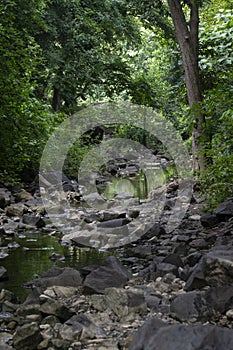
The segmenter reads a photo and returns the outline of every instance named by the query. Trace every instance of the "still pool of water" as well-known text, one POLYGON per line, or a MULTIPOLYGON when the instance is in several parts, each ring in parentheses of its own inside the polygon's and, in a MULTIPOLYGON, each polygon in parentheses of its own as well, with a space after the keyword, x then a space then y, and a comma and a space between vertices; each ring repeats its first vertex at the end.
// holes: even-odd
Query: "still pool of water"
MULTIPOLYGON (((0 288, 8 289, 18 296, 22 302, 25 299, 29 292, 29 290, 24 288, 23 285, 32 280, 38 275, 55 265, 61 267, 69 266, 76 268, 80 268, 84 266, 96 264, 101 264, 109 254, 92 249, 88 250, 71 247, 63 246, 59 244, 58 240, 50 236, 39 233, 37 234, 25 235, 25 237, 15 239, 14 241, 18 243, 21 247, 11 250, 6 258, 0 260, 0 265, 6 268, 9 276, 9 280, 5 282, 0 282, 0 288), (56 261, 52 261, 49 256, 53 253, 66 257, 64 262, 56 261)), ((6 246, 9 242, 5 242, 6 246)))
MULTIPOLYGON (((22 286, 32 280, 38 275, 55 265, 61 267, 70 266, 78 269, 84 266, 101 264, 110 253, 102 252, 92 249, 88 250, 65 246, 61 246, 58 240, 52 236, 43 234, 39 232, 31 234, 26 233, 14 239, 19 245, 19 248, 10 250, 9 255, 3 259, 0 259, 0 265, 7 269, 9 277, 8 281, 0 283, 0 288, 4 288, 9 290, 16 294, 22 302, 26 297, 29 291, 22 286), (53 252, 65 257, 65 261, 51 261, 50 256, 53 252)), ((105 196, 109 199, 113 198, 116 193, 123 192, 129 193, 133 196, 143 199, 147 198, 149 192, 153 189, 166 183, 170 177, 174 175, 175 171, 174 167, 164 169, 147 169, 134 178, 115 178, 112 182, 104 191, 105 196)), ((2 246, 7 246, 10 241, 3 241, 2 246)))

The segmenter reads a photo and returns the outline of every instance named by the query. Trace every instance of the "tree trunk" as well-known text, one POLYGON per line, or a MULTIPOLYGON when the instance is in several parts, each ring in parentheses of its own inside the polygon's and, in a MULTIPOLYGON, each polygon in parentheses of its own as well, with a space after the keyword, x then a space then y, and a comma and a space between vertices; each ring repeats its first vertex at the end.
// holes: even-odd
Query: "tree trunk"
POLYGON ((53 94, 52 103, 52 107, 54 111, 59 111, 61 109, 62 105, 62 100, 59 89, 55 88, 54 87, 53 94))
POLYGON ((206 163, 206 158, 204 150, 205 148, 205 117, 202 111, 201 105, 202 103, 202 95, 200 83, 200 79, 198 65, 198 35, 199 23, 198 0, 187 0, 186 2, 190 9, 190 18, 189 25, 186 21, 180 0, 168 0, 168 4, 175 29, 177 40, 180 48, 185 77, 185 81, 188 99, 192 114, 192 118, 194 127, 192 135, 193 166, 194 170, 204 170, 206 163))

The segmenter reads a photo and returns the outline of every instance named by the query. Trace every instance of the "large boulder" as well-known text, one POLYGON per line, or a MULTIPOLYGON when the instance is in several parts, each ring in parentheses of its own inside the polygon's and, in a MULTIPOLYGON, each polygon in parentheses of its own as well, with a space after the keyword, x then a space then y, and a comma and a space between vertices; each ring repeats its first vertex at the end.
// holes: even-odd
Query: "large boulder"
POLYGON ((202 214, 200 220, 203 227, 212 227, 216 226, 219 222, 219 219, 216 214, 215 214, 208 212, 209 213, 202 214))
POLYGON ((5 208, 5 212, 7 216, 12 217, 21 217, 24 213, 28 211, 28 209, 24 204, 19 202, 20 203, 12 204, 10 205, 5 208))
POLYGON ((36 226, 37 228, 41 228, 45 226, 45 222, 44 221, 40 216, 28 214, 24 214, 22 218, 22 222, 27 225, 32 226, 36 226))
POLYGON ((33 323, 23 325, 23 326, 17 328, 15 335, 14 333, 13 341, 13 345, 15 349, 20 350, 32 350, 37 349, 38 344, 41 342, 42 338, 38 325, 34 322, 31 322, 33 323))
POLYGON ((224 221, 230 218, 231 217, 233 217, 233 201, 225 201, 218 206, 216 210, 216 214, 220 219, 220 220, 224 221))
MULTIPOLYGON (((61 320, 62 321, 67 321, 73 314, 67 307, 57 300, 55 300, 51 298, 46 297, 45 300, 45 301, 40 307, 40 312, 45 315, 51 315, 55 316, 61 320)), ((40 297, 43 298, 43 295, 40 297)))
POLYGON ((211 287, 206 293, 206 298, 208 305, 209 310, 213 310, 222 314, 231 309, 233 309, 233 286, 228 286, 224 285, 226 286, 215 287, 211 287))
POLYGON ((82 315, 75 315, 73 316, 62 325, 60 329, 60 336, 64 339, 69 341, 86 340, 103 337, 104 333, 104 332, 101 328, 96 325, 86 316, 81 314, 82 315))
POLYGON ((217 350, 228 349, 233 349, 233 333, 231 329, 209 325, 182 325, 178 324, 174 325, 170 325, 156 318, 152 318, 144 323, 144 325, 139 329, 130 345, 129 350, 181 350, 196 350, 213 349, 217 350))
POLYGON ((76 270, 72 268, 68 267, 63 268, 53 267, 46 272, 42 274, 40 278, 34 281, 34 284, 42 290, 42 291, 52 286, 77 287, 82 285, 82 278, 79 271, 76 270))
POLYGON ((179 295, 172 301, 171 305, 170 310, 173 316, 174 317, 181 321, 195 320, 205 320, 208 318, 209 314, 209 310, 208 310, 205 292, 196 291, 193 291, 179 295))
POLYGON ((213 286, 232 285, 233 281, 233 246, 217 246, 212 249, 206 254, 202 258, 199 262, 194 268, 191 274, 186 283, 185 290, 189 290, 198 289, 203 287, 207 285, 213 286))
POLYGON ((84 291, 87 293, 92 293, 103 294, 105 289, 111 287, 123 287, 127 282, 131 275, 127 269, 113 256, 109 256, 102 265, 90 273, 86 278, 84 282, 84 291))

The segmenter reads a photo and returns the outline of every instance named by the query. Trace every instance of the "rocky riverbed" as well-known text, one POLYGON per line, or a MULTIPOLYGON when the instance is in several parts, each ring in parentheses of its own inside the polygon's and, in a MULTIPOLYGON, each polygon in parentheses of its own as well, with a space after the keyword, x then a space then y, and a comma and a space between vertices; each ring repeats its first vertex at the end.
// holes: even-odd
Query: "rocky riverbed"
MULTIPOLYGON (((166 199, 163 217, 139 237, 137 241, 113 248, 107 249, 107 255, 101 264, 88 265, 78 269, 70 267, 60 267, 55 263, 63 257, 54 255, 54 266, 27 284, 31 291, 23 304, 10 290, 2 289, 0 293, 0 349, 37 350, 78 349, 115 350, 174 350, 233 349, 233 218, 233 201, 229 200, 219 206, 215 213, 200 214, 201 200, 195 192, 188 210, 180 225, 172 231, 165 231, 165 224, 172 212, 174 199, 177 195, 178 184, 174 182, 166 186, 166 199)), ((1 248, 0 253, 4 262, 4 255, 11 254, 11 248, 17 236, 23 233, 39 231, 49 235, 60 235, 46 215, 38 193, 32 195, 23 189, 13 193, 2 187, 0 193, 1 222, 0 231, 2 239, 8 239, 9 245, 1 248)), ((114 218, 108 207, 100 213, 86 209, 71 208, 86 223, 96 223, 105 228, 115 226, 122 227, 136 216, 139 209, 133 199, 124 197, 127 202, 127 212, 116 210, 114 218)), ((70 236, 67 231, 67 236, 60 237, 61 241, 80 249, 80 241, 70 236)), ((3 265, 0 269, 0 280, 4 281, 9 277, 3 265)))

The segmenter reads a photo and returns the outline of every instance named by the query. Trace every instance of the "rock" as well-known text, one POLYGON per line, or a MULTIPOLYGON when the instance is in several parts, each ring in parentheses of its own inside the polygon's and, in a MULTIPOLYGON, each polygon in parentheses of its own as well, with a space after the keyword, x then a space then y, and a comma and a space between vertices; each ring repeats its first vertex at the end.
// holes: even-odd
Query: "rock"
POLYGON ((206 254, 203 257, 195 267, 193 271, 188 279, 186 283, 185 290, 190 290, 202 288, 202 287, 207 285, 214 286, 231 285, 233 282, 233 246, 219 246, 213 248, 206 254))
POLYGON ((159 296, 156 294, 150 293, 145 296, 145 301, 147 305, 148 308, 153 311, 157 311, 159 310, 159 306, 161 302, 161 297, 157 297, 159 296))
MULTIPOLYGON (((65 306, 57 300, 52 299, 47 297, 45 300, 46 300, 40 307, 40 312, 46 315, 53 315, 59 318, 63 322, 69 319, 73 314, 73 312, 71 311, 65 306)), ((41 298, 43 298, 43 295, 41 295, 41 298)))
POLYGON ((34 281, 35 285, 43 290, 44 290, 49 287, 55 286, 72 287, 77 287, 82 285, 82 279, 80 273, 76 270, 72 268, 67 267, 63 268, 53 267, 46 272, 41 275, 41 278, 37 279, 34 281))
POLYGON ((214 349, 216 350, 229 349, 233 348, 233 333, 231 329, 209 325, 169 325, 162 321, 156 318, 152 318, 144 323, 144 325, 139 329, 130 345, 129 350, 178 350, 193 350, 214 349))
POLYGON ((8 301, 12 303, 18 303, 19 301, 15 294, 10 291, 9 291, 5 289, 1 289, 0 296, 0 302, 3 303, 4 301, 8 301))
POLYGON ((74 341, 77 340, 84 340, 97 338, 103 336, 104 334, 100 327, 96 326, 86 315, 76 315, 72 316, 69 320, 67 320, 61 328, 60 331, 60 335, 62 339, 74 341))
POLYGON ((3 266, 0 266, 0 281, 4 281, 9 279, 7 271, 3 266))
POLYGON ((49 287, 45 290, 43 294, 51 298, 68 298, 72 296, 77 295, 79 291, 78 288, 72 287, 68 286, 70 287, 59 286, 55 286, 53 287, 49 287))
POLYGON ((62 183, 63 187, 63 189, 65 192, 70 191, 74 191, 77 189, 76 186, 76 182, 71 181, 63 172, 59 171, 52 171, 50 172, 44 173, 40 173, 39 178, 40 176, 40 185, 44 186, 48 189, 53 186, 62 183))
POLYGON ((192 267, 198 263, 202 257, 202 254, 198 252, 195 252, 190 254, 186 257, 185 262, 186 263, 191 267, 192 267))
POLYGON ((190 275, 187 279, 184 289, 184 290, 189 291, 196 289, 200 289, 206 286, 207 284, 204 273, 204 267, 203 258, 202 258, 199 263, 195 265, 190 275))
POLYGON ((151 249, 151 245, 145 245, 139 244, 129 249, 127 249, 127 252, 136 257, 146 258, 151 255, 152 250, 151 249))
POLYGON ((209 313, 205 296, 206 296, 204 292, 192 291, 194 292, 190 292, 179 295, 172 301, 170 309, 172 316, 183 322, 195 319, 198 320, 204 320, 208 319, 209 313))
POLYGON ((16 203, 18 204, 12 204, 6 207, 5 210, 6 215, 10 217, 21 217, 24 213, 28 211, 27 207, 23 206, 25 205, 21 203, 16 203))
POLYGON ((7 223, 5 223, 3 227, 2 227, 4 231, 4 235, 10 236, 14 236, 18 229, 19 223, 9 219, 8 218, 7 223))
POLYGON ((10 344, 12 341, 12 335, 8 332, 4 332, 2 328, 0 335, 0 350, 10 350, 14 349, 12 347, 7 344, 10 344))
POLYGON ((205 249, 209 247, 208 241, 207 243, 206 240, 202 238, 199 238, 197 239, 192 240, 189 244, 189 246, 198 250, 205 249))
POLYGON ((226 286, 215 287, 211 287, 206 293, 206 299, 210 310, 214 310, 215 312, 219 312, 223 315, 228 309, 233 308, 233 286, 229 286, 225 285, 226 286))
POLYGON ((141 236, 141 239, 146 240, 148 240, 154 237, 159 237, 161 235, 166 233, 164 229, 163 229, 159 223, 154 223, 154 225, 146 232, 141 236))
POLYGON ((16 249, 20 247, 20 245, 16 242, 12 242, 8 243, 7 247, 10 249, 16 249))
POLYGON ((210 213, 204 213, 206 214, 202 214, 200 220, 203 227, 212 227, 216 226, 219 222, 219 220, 216 214, 210 213))
POLYGON ((115 219, 101 222, 97 224, 97 227, 106 228, 114 228, 123 226, 129 223, 131 221, 126 218, 117 218, 119 219, 115 219))
POLYGON ((178 271, 178 267, 172 264, 162 262, 157 265, 156 273, 155 275, 156 277, 161 276, 161 277, 167 275, 165 274, 171 273, 178 277, 179 273, 178 271))
POLYGON ((216 212, 216 214, 219 218, 221 221, 225 221, 229 219, 231 217, 233 217, 233 202, 231 201, 227 201, 222 203, 217 207, 216 212))
POLYGON ((32 215, 26 214, 24 214, 22 218, 22 222, 27 225, 34 226, 38 227, 36 228, 41 228, 45 226, 45 223, 43 219, 39 216, 32 215))
POLYGON ((103 210, 99 212, 101 222, 102 221, 107 221, 121 218, 125 218, 126 216, 126 212, 124 211, 117 211, 103 210))
MULTIPOLYGON (((155 318, 151 318, 145 322, 139 329, 136 333, 134 337, 132 342, 129 347, 129 350, 140 350, 145 349, 146 344, 154 334, 156 334, 159 329, 168 326, 166 323, 159 319, 155 318)), ((159 346, 157 349, 160 350, 159 346)))
POLYGON ((20 350, 33 350, 37 349, 38 344, 42 341, 42 337, 38 326, 37 323, 33 322, 32 323, 23 325, 23 326, 17 328, 17 329, 13 337, 13 344, 15 349, 20 350))
POLYGON ((40 315, 40 305, 38 304, 29 304, 25 305, 23 304, 19 306, 19 307, 16 311, 17 315, 22 317, 25 318, 30 315, 40 315))
POLYGON ((227 318, 232 320, 233 318, 233 309, 231 309, 227 311, 226 314, 227 318))
POLYGON ((160 262, 165 263, 171 264, 177 267, 183 267, 184 265, 182 260, 178 254, 170 254, 168 255, 160 262))
POLYGON ((23 202, 28 201, 33 199, 33 197, 30 193, 23 189, 22 188, 19 192, 15 193, 14 194, 15 200, 16 202, 25 201, 23 202))
POLYGON ((113 311, 115 315, 121 318, 126 316, 130 314, 139 314, 143 315, 147 313, 147 309, 145 301, 144 293, 142 291, 135 289, 126 290, 121 288, 105 288, 105 309, 107 308, 113 311))
POLYGON ((86 195, 83 196, 83 200, 89 204, 92 207, 98 208, 99 205, 101 209, 102 207, 102 206, 106 207, 106 199, 101 195, 95 192, 94 193, 90 193, 86 195))
POLYGON ((130 273, 114 256, 110 256, 104 261, 103 265, 91 272, 86 278, 84 282, 84 291, 87 293, 92 293, 103 294, 105 289, 111 287, 123 287, 127 282, 130 277, 130 273))
MULTIPOLYGON (((46 315, 52 315, 57 317, 61 320, 63 321, 67 321, 73 314, 73 312, 71 311, 65 306, 57 300, 56 300, 46 297, 45 300, 46 300, 40 307, 40 312, 41 312, 46 315)), ((44 297, 43 293, 40 297, 42 300, 44 297)))
POLYGON ((10 204, 11 200, 11 193, 5 188, 0 188, 0 208, 3 209, 8 205, 10 204))

